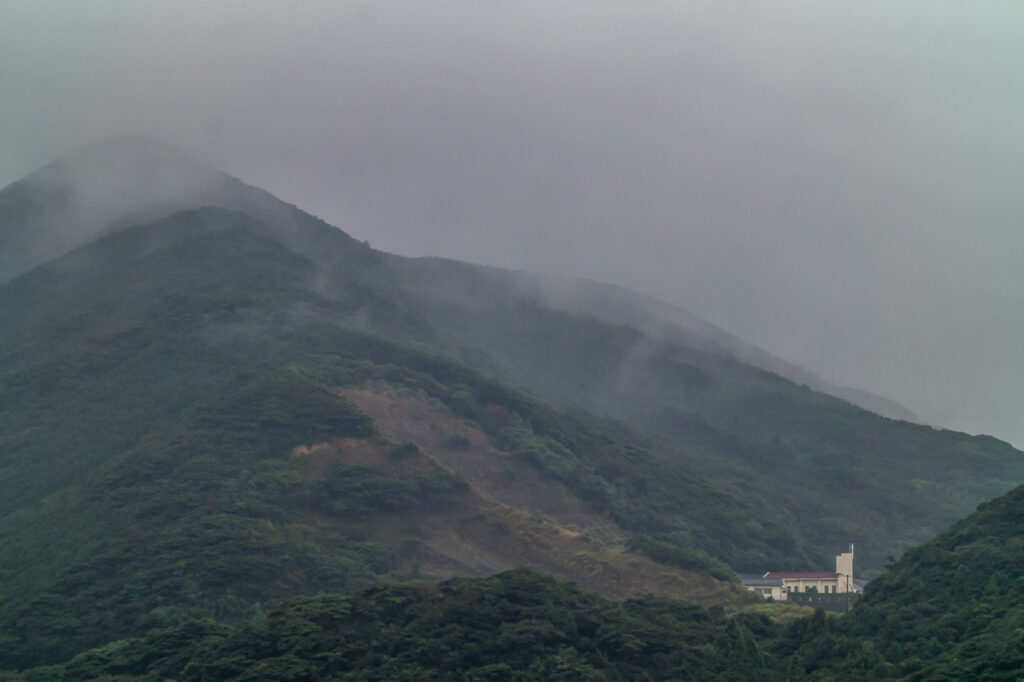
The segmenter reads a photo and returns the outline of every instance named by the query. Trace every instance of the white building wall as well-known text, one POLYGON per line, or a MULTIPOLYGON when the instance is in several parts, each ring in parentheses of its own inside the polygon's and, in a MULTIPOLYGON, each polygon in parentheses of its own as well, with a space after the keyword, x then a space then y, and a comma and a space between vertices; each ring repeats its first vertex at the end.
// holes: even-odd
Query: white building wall
POLYGON ((848 552, 841 553, 836 556, 836 571, 839 575, 839 582, 838 591, 842 593, 854 592, 853 578, 854 574, 853 572, 854 548, 852 542, 848 552))
POLYGON ((839 589, 841 580, 837 579, 819 578, 805 578, 793 579, 783 578, 783 588, 788 592, 807 592, 809 587, 814 587, 818 593, 823 594, 844 591, 839 589))

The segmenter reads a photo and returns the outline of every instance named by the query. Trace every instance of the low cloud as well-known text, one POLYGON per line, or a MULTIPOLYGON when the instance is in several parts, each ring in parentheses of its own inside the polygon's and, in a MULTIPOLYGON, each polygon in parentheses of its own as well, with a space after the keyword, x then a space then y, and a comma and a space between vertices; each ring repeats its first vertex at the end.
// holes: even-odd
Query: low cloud
POLYGON ((583 276, 626 285, 687 308, 747 340, 834 381, 891 396, 933 423, 991 433, 1024 446, 1019 416, 1024 407, 1024 282, 1017 263, 1024 248, 1020 158, 1024 156, 1024 39, 1015 5, 920 1, 903 3, 727 2, 660 3, 274 2, 65 4, 14 0, 0 10, 0 185, 71 149, 125 131, 144 131, 176 142, 219 168, 295 203, 377 247, 411 255, 434 254, 511 267, 583 276))

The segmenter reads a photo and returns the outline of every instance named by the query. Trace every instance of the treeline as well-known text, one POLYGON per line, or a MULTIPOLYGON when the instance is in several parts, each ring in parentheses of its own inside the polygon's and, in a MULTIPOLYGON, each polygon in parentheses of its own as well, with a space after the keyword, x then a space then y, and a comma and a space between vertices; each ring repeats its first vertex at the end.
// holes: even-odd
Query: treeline
POLYGON ((666 680, 674 679, 825 680, 901 679, 910 680, 1019 680, 1024 674, 1024 579, 1018 570, 1024 563, 1024 486, 988 504, 929 543, 906 554, 887 575, 871 583, 850 614, 838 617, 819 611, 784 625, 766 615, 763 607, 728 615, 720 606, 707 609, 675 599, 644 597, 617 603, 524 568, 488 578, 374 587, 349 596, 329 595, 295 598, 243 624, 230 625, 207 619, 191 620, 83 653, 64 664, 9 674, 2 679, 29 681, 105 679, 254 680, 666 680))
POLYGON ((821 610, 783 625, 760 608, 729 615, 720 607, 706 609, 680 600, 649 596, 615 603, 525 568, 486 578, 459 578, 435 584, 383 585, 347 596, 328 594, 292 599, 245 623, 232 625, 209 619, 196 619, 82 653, 65 664, 0 674, 0 681, 27 682, 93 680, 502 680, 876 680, 1019 680, 1024 672, 1024 610, 1019 577, 1009 595, 976 590, 978 582, 967 578, 964 599, 938 585, 920 602, 902 576, 923 558, 918 555, 900 563, 889 581, 878 583, 849 616, 828 615, 821 610))
POLYGON ((35 669, 8 678, 30 682, 108 679, 243 680, 480 680, 723 680, 775 678, 774 663, 763 646, 782 630, 761 614, 726 617, 721 609, 709 611, 679 600, 649 597, 618 603, 597 597, 533 571, 520 569, 483 579, 455 579, 435 585, 383 586, 348 596, 325 595, 295 599, 246 624, 232 627, 209 620, 197 620, 83 653, 64 665, 35 669))

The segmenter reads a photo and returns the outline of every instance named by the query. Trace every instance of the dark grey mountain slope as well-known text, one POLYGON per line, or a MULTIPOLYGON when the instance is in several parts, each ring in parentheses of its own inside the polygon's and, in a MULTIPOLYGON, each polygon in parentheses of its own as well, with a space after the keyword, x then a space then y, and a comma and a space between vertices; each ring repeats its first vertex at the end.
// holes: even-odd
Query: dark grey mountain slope
MULTIPOLYGON (((113 230, 201 206, 214 206, 246 212, 301 239, 297 225, 320 221, 260 189, 251 187, 150 137, 125 135, 82 150, 51 163, 0 191, 0 282, 6 281, 36 266, 113 230)), ((895 402, 867 392, 832 385, 808 370, 775 357, 680 308, 609 284, 547 275, 492 271, 505 286, 533 294, 541 304, 644 330, 647 335, 658 336, 707 352, 722 353, 891 418, 917 422, 912 412, 895 402)), ((443 259, 419 259, 414 267, 441 274, 458 266, 443 259)), ((436 294, 446 287, 445 278, 438 278, 436 294)), ((447 296, 457 294, 448 287, 447 296)), ((293 245, 302 252, 301 242, 293 245)))
MULTIPOLYGON (((786 361, 748 343, 682 308, 611 284, 547 274, 530 274, 492 269, 493 276, 503 281, 510 290, 531 298, 541 305, 592 317, 616 325, 623 325, 642 330, 648 337, 659 338, 705 352, 724 355, 784 377, 790 381, 837 397, 888 418, 912 422, 920 421, 912 411, 893 400, 865 391, 834 385, 801 366, 786 361)), ((436 287, 430 291, 436 295, 459 297, 467 284, 456 275, 465 264, 438 258, 416 259, 414 267, 429 275, 436 287), (445 272, 454 279, 445 285, 445 272)))
MULTIPOLYGON (((769 517, 747 519, 750 534, 769 526, 797 528, 793 556, 812 550, 825 560, 834 544, 856 540, 862 567, 880 569, 888 556, 931 536, 981 502, 1024 480, 1024 466, 1019 453, 1003 443, 886 419, 809 388, 810 377, 683 311, 608 285, 529 275, 440 259, 410 259, 377 252, 273 196, 144 141, 121 139, 58 162, 0 193, 0 204, 19 220, 2 224, 5 243, 25 245, 50 233, 80 243, 139 218, 198 201, 247 213, 272 230, 275 240, 314 265, 302 284, 317 296, 345 302, 347 326, 461 364, 556 405, 608 416, 645 432, 665 459, 774 511, 769 517)), ((5 247, 6 259, 26 265, 43 252, 5 247)), ((759 569, 760 560, 735 544, 729 556, 743 557, 740 568, 759 569)), ((668 542, 690 542, 681 536, 661 538, 668 542)), ((767 568, 794 569, 810 567, 794 565, 767 568)))
POLYGON ((310 231, 301 228, 312 227, 312 234, 327 229, 350 242, 346 235, 260 189, 245 184, 152 138, 136 136, 121 136, 50 163, 0 191, 0 282, 7 281, 42 263, 121 228, 157 219, 184 210, 208 206, 242 211, 277 227, 281 239, 292 240, 289 245, 300 251, 310 251, 310 231))
POLYGON ((260 611, 263 605, 291 595, 358 589, 382 580, 482 574, 525 564, 590 585, 610 596, 662 591, 709 603, 747 600, 718 559, 775 552, 779 562, 800 551, 789 515, 715 486, 655 456, 641 434, 591 418, 571 418, 458 364, 413 349, 445 345, 431 322, 373 281, 384 257, 331 231, 303 227, 304 244, 329 255, 326 266, 287 247, 278 229, 237 211, 204 207, 118 231, 0 286, 0 576, 0 670, 68 659, 83 648, 199 616, 230 620, 260 611), (643 546, 624 547, 666 528, 691 538, 667 549, 660 565, 643 546), (773 547, 744 527, 746 517, 771 518, 772 534, 790 540, 773 547))

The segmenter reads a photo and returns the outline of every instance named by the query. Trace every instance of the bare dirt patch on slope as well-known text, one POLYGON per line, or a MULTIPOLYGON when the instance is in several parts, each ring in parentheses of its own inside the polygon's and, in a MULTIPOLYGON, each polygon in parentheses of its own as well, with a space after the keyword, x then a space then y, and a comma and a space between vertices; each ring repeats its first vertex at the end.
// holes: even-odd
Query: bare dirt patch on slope
MULTIPOLYGON (((747 599, 736 587, 707 576, 663 565, 623 549, 625 534, 610 519, 592 511, 560 482, 545 478, 534 466, 499 449, 476 424, 453 415, 443 404, 420 393, 387 386, 343 390, 339 393, 373 418, 379 434, 393 441, 388 447, 378 438, 371 447, 343 443, 322 445, 320 456, 344 463, 371 465, 374 458, 386 458, 388 450, 404 443, 415 443, 424 458, 466 481, 471 488, 459 507, 417 515, 416 527, 421 546, 413 560, 415 570, 424 578, 441 579, 457 575, 486 575, 520 566, 531 566, 563 579, 574 580, 605 596, 619 599, 645 593, 679 596, 707 605, 718 602, 739 603, 747 599)), ((385 524, 378 530, 387 533, 385 524)))
POLYGON ((446 469, 467 481, 475 492, 509 506, 547 517, 559 525, 588 532, 593 529, 600 542, 615 544, 625 536, 611 520, 590 510, 563 484, 545 477, 530 464, 494 446, 488 435, 472 422, 455 416, 439 401, 409 391, 387 388, 375 389, 349 389, 340 393, 372 418, 378 430, 399 442, 414 443, 446 469))

